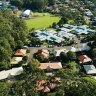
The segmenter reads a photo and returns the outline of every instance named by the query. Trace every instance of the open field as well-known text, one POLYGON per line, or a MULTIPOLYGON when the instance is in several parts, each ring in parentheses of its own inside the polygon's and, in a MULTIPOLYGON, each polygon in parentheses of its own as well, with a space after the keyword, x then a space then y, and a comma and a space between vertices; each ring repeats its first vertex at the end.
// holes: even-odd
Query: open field
POLYGON ((46 13, 37 13, 33 14, 33 16, 34 18, 26 20, 25 21, 27 25, 29 30, 33 28, 38 29, 45 27, 46 28, 50 26, 50 24, 51 26, 53 22, 58 22, 60 20, 60 16, 56 16, 46 13))

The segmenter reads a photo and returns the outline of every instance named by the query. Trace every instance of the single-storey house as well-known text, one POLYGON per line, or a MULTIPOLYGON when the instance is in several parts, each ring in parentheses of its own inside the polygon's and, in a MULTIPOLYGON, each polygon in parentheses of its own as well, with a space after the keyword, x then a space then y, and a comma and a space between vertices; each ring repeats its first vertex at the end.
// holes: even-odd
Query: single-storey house
POLYGON ((31 10, 28 9, 26 10, 22 13, 22 16, 27 17, 29 17, 31 14, 32 13, 31 10))
POLYGON ((86 44, 88 43, 83 43, 79 45, 77 49, 77 51, 89 51, 91 48, 86 44))
POLYGON ((51 63, 40 63, 40 67, 39 68, 43 70, 55 70, 62 69, 62 65, 61 62, 53 62, 51 63))
POLYGON ((26 55, 27 50, 25 49, 18 49, 15 53, 14 55, 17 56, 22 56, 26 55))
POLYGON ((12 77, 19 75, 23 72, 23 68, 21 67, 17 67, 19 68, 13 68, 9 70, 0 71, 0 80, 2 80, 12 77))
POLYGON ((82 55, 78 57, 79 63, 82 64, 87 63, 92 61, 93 60, 86 55, 82 55))
POLYGON ((83 65, 84 69, 86 72, 86 74, 91 75, 95 75, 96 73, 96 69, 94 65, 83 65))

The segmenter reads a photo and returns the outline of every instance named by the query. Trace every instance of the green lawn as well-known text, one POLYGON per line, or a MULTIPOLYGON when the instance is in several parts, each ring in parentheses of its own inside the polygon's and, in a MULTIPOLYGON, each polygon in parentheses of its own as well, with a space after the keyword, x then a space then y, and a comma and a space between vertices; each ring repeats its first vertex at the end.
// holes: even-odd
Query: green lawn
POLYGON ((45 27, 46 28, 50 26, 50 24, 51 26, 53 22, 58 22, 60 19, 60 17, 58 16, 51 15, 47 13, 46 14, 45 16, 44 13, 37 13, 39 14, 36 13, 32 15, 34 16, 38 16, 32 19, 26 20, 25 21, 27 25, 29 30, 33 28, 38 29, 45 27))

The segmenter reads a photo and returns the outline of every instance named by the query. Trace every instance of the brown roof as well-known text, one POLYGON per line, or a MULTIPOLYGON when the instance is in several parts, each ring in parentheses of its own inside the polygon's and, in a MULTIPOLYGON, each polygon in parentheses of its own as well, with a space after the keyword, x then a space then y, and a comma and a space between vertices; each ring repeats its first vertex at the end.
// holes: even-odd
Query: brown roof
POLYGON ((40 67, 38 68, 43 69, 62 69, 62 67, 61 62, 56 62, 52 63, 40 63, 40 67))
POLYGON ((82 55, 78 57, 78 61, 79 59, 80 63, 85 63, 93 61, 90 59, 92 58, 90 58, 86 55, 82 55))
POLYGON ((49 81, 47 80, 39 80, 36 82, 36 86, 43 85, 49 81))
POLYGON ((26 54, 26 49, 18 49, 15 53, 15 55, 20 56, 18 55, 22 56, 26 54))
POLYGON ((36 83, 36 90, 39 91, 46 93, 51 91, 50 90, 54 89, 59 86, 60 86, 60 83, 58 82, 59 83, 55 82, 61 79, 57 77, 55 79, 55 77, 51 80, 37 80, 36 83), (54 80, 56 81, 52 82, 54 78, 54 80))

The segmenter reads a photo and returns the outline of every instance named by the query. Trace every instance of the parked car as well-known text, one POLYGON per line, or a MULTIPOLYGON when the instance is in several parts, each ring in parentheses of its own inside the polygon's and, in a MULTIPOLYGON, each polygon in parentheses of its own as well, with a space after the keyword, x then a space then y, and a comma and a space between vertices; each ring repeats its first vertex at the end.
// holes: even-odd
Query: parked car
POLYGON ((41 45, 35 45, 35 47, 41 47, 41 45))
POLYGON ((48 45, 48 48, 53 48, 55 46, 53 45, 48 45))

